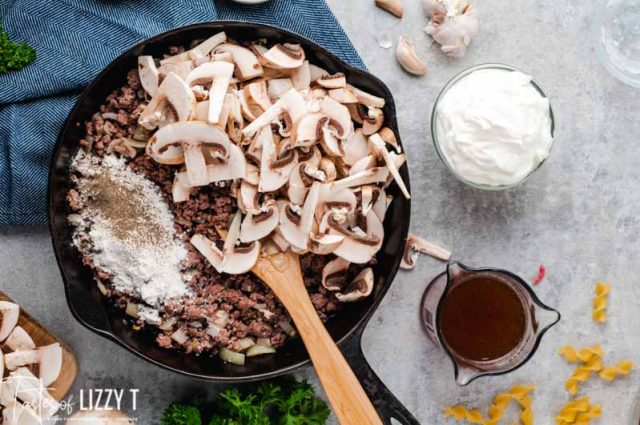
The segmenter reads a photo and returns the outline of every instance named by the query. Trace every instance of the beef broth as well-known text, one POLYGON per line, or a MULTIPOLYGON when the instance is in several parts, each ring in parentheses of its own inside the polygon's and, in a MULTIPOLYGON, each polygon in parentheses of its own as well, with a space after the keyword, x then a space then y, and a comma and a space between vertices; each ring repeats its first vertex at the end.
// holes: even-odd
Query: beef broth
POLYGON ((455 355, 463 359, 475 361, 488 361, 500 358, 515 349, 524 337, 526 325, 525 308, 518 294, 506 283, 494 276, 488 274, 484 275, 474 275, 456 284, 447 294, 442 306, 439 318, 442 336, 446 344, 455 355))

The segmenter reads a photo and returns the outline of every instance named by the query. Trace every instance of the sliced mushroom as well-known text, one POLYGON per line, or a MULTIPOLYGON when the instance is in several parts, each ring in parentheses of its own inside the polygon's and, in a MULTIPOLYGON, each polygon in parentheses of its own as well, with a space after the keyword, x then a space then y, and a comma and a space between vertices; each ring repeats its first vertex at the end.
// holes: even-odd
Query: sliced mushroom
POLYGON ((319 255, 327 255, 335 251, 341 244, 344 241, 345 237, 344 235, 336 234, 317 234, 311 233, 308 246, 309 251, 319 255))
POLYGON ((309 113, 302 116, 294 125, 291 136, 294 146, 310 146, 319 140, 322 136, 323 126, 328 123, 328 119, 324 114, 317 112, 313 113, 309 113))
POLYGON ((235 71, 236 77, 241 81, 249 80, 262 75, 264 71, 255 54, 250 50, 241 46, 225 43, 215 48, 214 53, 230 53, 236 66, 235 71))
POLYGON ((338 88, 329 90, 328 95, 340 103, 344 104, 348 104, 357 103, 358 100, 353 91, 348 88, 344 87, 342 88, 338 88))
POLYGON ((344 74, 340 72, 334 74, 322 76, 316 80, 316 83, 322 87, 329 89, 337 89, 346 87, 346 78, 344 74))
POLYGON ((187 61, 183 62, 175 63, 162 64, 158 69, 160 80, 161 81, 168 76, 172 72, 182 79, 185 80, 194 67, 192 61, 187 61))
POLYGON ((374 195, 375 199, 372 209, 381 221, 384 221, 385 216, 389 205, 393 199, 393 197, 385 193, 384 189, 377 189, 377 195, 374 195))
POLYGON ((239 199, 239 203, 241 203, 247 213, 259 213, 261 209, 260 202, 260 194, 257 185, 252 184, 247 181, 243 181, 240 186, 239 199))
POLYGON ((403 257, 401 263, 401 267, 404 269, 414 269, 419 253, 422 253, 433 257, 443 261, 448 261, 451 256, 451 252, 411 233, 408 236, 405 246, 403 257))
POLYGON ((271 66, 282 69, 292 69, 297 68, 303 65, 305 58, 305 54, 300 45, 287 43, 281 44, 278 43, 266 52, 264 53, 263 57, 271 66))
POLYGON ((168 64, 177 63, 208 55, 210 52, 218 46, 227 41, 227 36, 223 31, 208 38, 193 48, 179 54, 165 58, 166 59, 161 60, 161 64, 168 64))
POLYGON ((349 268, 350 263, 340 257, 336 257, 325 265, 322 271, 322 286, 329 291, 340 291, 345 286, 347 273, 349 268))
POLYGON ((329 184, 329 190, 336 190, 365 185, 365 184, 378 183, 385 181, 389 175, 389 170, 385 167, 374 167, 335 181, 329 184))
POLYGON ((287 190, 287 195, 290 202, 297 205, 302 205, 306 197, 309 188, 312 184, 315 178, 314 176, 307 173, 306 170, 309 164, 303 163, 299 163, 292 171, 289 178, 287 190))
POLYGON ((372 107, 382 109, 386 103, 384 98, 375 96, 362 90, 350 85, 346 86, 351 90, 356 97, 359 103, 368 107, 372 107))
POLYGON ((196 100, 194 94, 185 81, 174 73, 169 73, 160 85, 155 95, 146 106, 140 115, 138 121, 142 126, 148 129, 152 129, 158 126, 159 122, 166 119, 164 110, 168 109, 175 120, 180 122, 189 120, 195 113, 196 100))
POLYGON ((371 155, 367 155, 356 162, 352 165, 349 171, 349 175, 354 175, 363 171, 373 168, 377 165, 377 161, 375 156, 371 155))
POLYGON ((233 72, 234 66, 226 62, 208 62, 200 65, 189 73, 186 81, 189 86, 206 83, 211 85, 209 92, 209 107, 207 117, 207 121, 213 124, 221 122, 220 117, 224 101, 233 72))
POLYGON ((309 61, 305 60, 301 66, 296 68, 291 71, 291 79, 293 86, 296 90, 305 90, 309 88, 311 83, 311 74, 309 61))
POLYGON ((20 367, 31 365, 35 372, 43 382, 45 386, 51 385, 58 377, 60 373, 62 364, 62 350, 59 342, 49 345, 30 350, 20 350, 5 354, 4 359, 6 368, 12 372, 20 367))
POLYGON ((318 171, 323 172, 324 176, 322 180, 326 182, 330 182, 334 181, 337 177, 337 171, 334 163, 331 159, 323 157, 320 162, 320 166, 318 171))
MULTIPOLYGON (((366 231, 358 227, 350 228, 338 222, 335 214, 329 216, 327 222, 327 227, 326 232, 334 234, 343 234, 345 238, 341 245, 334 251, 334 254, 352 263, 361 264, 367 263, 381 247, 384 235, 384 230, 381 221, 373 211, 369 211, 365 218, 366 226, 366 231)), ((325 231, 321 227, 320 231, 325 231)))
POLYGON ((155 96, 159 86, 159 79, 160 75, 152 56, 144 55, 138 57, 138 71, 141 84, 145 91, 151 96, 155 96))
POLYGON ((32 350, 36 348, 36 346, 34 342, 28 333, 20 326, 16 326, 7 338, 4 343, 7 347, 13 351, 24 350, 32 350))
POLYGON ((1 316, 0 331, 0 341, 4 341, 10 334, 13 330, 17 324, 19 318, 20 310, 18 305, 7 301, 0 301, 0 312, 1 316))
POLYGON ((271 200, 266 202, 261 208, 259 213, 255 214, 249 211, 242 222, 240 237, 240 241, 244 243, 252 242, 263 238, 267 236, 275 229, 279 222, 279 212, 278 207, 275 201, 271 200))
POLYGON ((321 184, 316 182, 311 186, 302 209, 289 202, 284 204, 280 212, 280 231, 285 240, 293 247, 299 250, 307 250, 311 231, 313 226, 315 211, 319 198, 321 184), (300 214, 296 213, 296 210, 300 212, 300 214))
POLYGON ((368 113, 363 122, 362 130, 364 135, 369 136, 377 132, 382 126, 384 122, 384 115, 381 109, 375 108, 369 108, 368 113))
POLYGON ((262 114, 254 120, 242 130, 243 134, 247 136, 250 136, 254 134, 261 128, 270 124, 279 119, 280 115, 285 111, 289 114, 291 121, 295 123, 299 119, 307 112, 307 108, 305 100, 296 89, 291 89, 281 98, 262 114))
POLYGON ((401 153, 401 148, 398 143, 395 134, 390 128, 386 127, 385 127, 381 129, 378 133, 380 136, 385 142, 386 143, 391 146, 395 149, 397 153, 401 153))
POLYGON ((269 98, 274 101, 276 101, 286 94, 290 89, 294 88, 293 82, 291 78, 280 78, 278 79, 272 79, 267 82, 268 90, 267 90, 269 98))
POLYGON ((341 140, 349 138, 354 130, 353 123, 348 108, 330 97, 324 97, 321 104, 321 111, 330 119, 329 126, 333 131, 334 135, 341 140))
POLYGON ((386 163, 389 171, 395 180, 397 185, 401 190, 406 198, 410 200, 410 195, 406 186, 399 173, 398 168, 395 163, 393 158, 387 150, 384 142, 378 134, 374 134, 370 136, 369 140, 372 144, 376 150, 382 157, 386 163))
POLYGON ((211 264, 219 273, 236 274, 240 274, 248 272, 257 262, 260 252, 260 241, 255 241, 247 246, 236 246, 240 234, 241 220, 242 220, 240 212, 237 212, 233 219, 226 238, 222 251, 211 241, 201 234, 196 234, 191 237, 191 243, 211 264))
POLYGON ((335 294, 337 299, 342 302, 353 302, 369 296, 373 290, 374 282, 374 275, 372 269, 369 267, 362 270, 344 290, 335 294))
POLYGON ((371 209, 373 205, 374 185, 365 185, 361 187, 361 211, 363 215, 366 215, 371 209))
POLYGON ((344 149, 345 153, 343 160, 346 164, 353 166, 357 161, 369 155, 369 148, 367 139, 364 135, 361 129, 357 129, 346 141, 344 145, 344 149))
POLYGON ((313 64, 309 64, 310 80, 311 84, 315 82, 322 77, 330 75, 328 71, 318 66, 313 64))
POLYGON ((247 164, 244 179, 247 182, 257 186, 259 183, 259 168, 251 164, 247 164))
POLYGON ((261 192, 271 192, 277 190, 287 183, 291 173, 297 163, 297 152, 292 150, 287 152, 285 158, 278 158, 277 155, 273 137, 270 127, 266 126, 261 129, 257 136, 260 140, 262 148, 260 172, 260 180, 258 190, 261 192))

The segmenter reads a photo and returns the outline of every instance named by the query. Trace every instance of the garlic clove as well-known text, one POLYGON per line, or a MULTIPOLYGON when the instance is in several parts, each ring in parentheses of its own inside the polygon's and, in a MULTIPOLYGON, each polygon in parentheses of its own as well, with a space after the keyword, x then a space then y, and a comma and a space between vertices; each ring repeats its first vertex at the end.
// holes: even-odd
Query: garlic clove
POLYGON ((427 67, 417 55, 415 52, 412 42, 405 36, 400 36, 396 49, 396 59, 405 70, 410 73, 416 75, 425 75, 428 71, 427 67))
POLYGON ((401 0, 375 0, 375 4, 380 8, 399 18, 403 18, 403 6, 401 0))

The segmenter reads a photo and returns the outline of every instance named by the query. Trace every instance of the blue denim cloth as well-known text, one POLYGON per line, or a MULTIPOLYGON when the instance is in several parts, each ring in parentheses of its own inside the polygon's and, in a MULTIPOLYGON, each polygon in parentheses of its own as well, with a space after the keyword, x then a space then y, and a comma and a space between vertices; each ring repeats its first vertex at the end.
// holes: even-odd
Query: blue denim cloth
POLYGON ((184 25, 215 20, 243 20, 276 25, 304 35, 331 50, 352 65, 363 67, 363 63, 333 15, 323 0, 271 0, 265 4, 254 6, 244 6, 224 0, 0 0, 0 20, 12 39, 33 45, 37 52, 37 61, 22 70, 0 75, 0 225, 42 224, 47 221, 47 202, 46 198, 47 174, 53 147, 60 128, 79 93, 103 67, 132 45, 155 34, 184 25))

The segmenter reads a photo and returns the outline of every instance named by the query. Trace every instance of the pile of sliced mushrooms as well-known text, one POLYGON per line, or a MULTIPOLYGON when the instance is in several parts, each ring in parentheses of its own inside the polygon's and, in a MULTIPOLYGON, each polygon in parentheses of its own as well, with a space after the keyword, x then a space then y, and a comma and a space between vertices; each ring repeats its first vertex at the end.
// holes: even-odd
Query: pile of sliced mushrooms
POLYGON ((8 376, 3 379, 0 385, 0 403, 3 407, 3 425, 39 424, 54 415, 59 410, 59 404, 49 393, 47 388, 53 384, 60 374, 62 366, 62 349, 59 343, 38 347, 25 329, 18 325, 18 321, 20 314, 20 307, 16 304, 5 301, 0 301, 0 313, 1 317, 0 332, 0 340, 4 354, 0 353, 0 376, 4 376, 5 369, 9 371, 8 376))
MULTIPOLYGON (((350 263, 367 264, 380 248, 384 237, 383 220, 392 197, 385 190, 394 181, 406 198, 411 197, 398 171, 406 160, 392 130, 384 126, 385 100, 350 85, 343 73, 332 74, 308 61, 300 45, 287 43, 268 46, 260 42, 241 45, 231 41, 223 32, 214 35, 187 51, 158 61, 150 56, 139 56, 139 75, 150 100, 139 117, 139 124, 149 131, 145 152, 158 163, 182 166, 175 176, 172 193, 174 202, 186 202, 195 188, 208 185, 229 186, 239 208, 231 223, 222 249, 202 234, 193 235, 191 242, 219 273, 238 274, 249 272, 262 253, 267 255, 290 250, 296 253, 335 254, 338 258, 326 265, 324 283, 329 290, 339 291, 341 287, 327 283, 327 277, 346 269, 350 263)), ((370 293, 373 282, 371 269, 365 269, 355 281, 367 284, 349 285, 355 292, 336 294, 343 301, 352 301, 370 293)))

